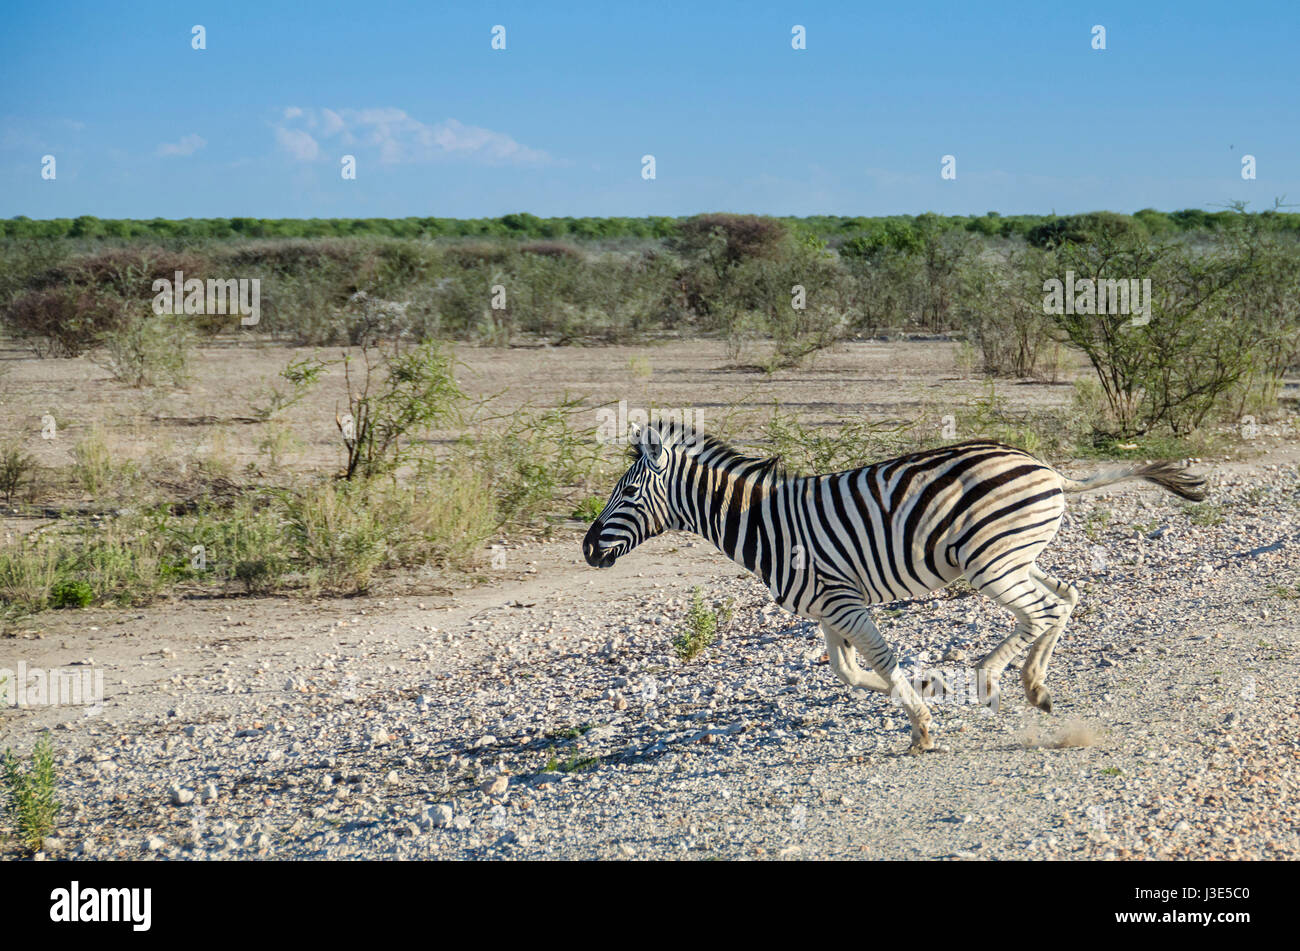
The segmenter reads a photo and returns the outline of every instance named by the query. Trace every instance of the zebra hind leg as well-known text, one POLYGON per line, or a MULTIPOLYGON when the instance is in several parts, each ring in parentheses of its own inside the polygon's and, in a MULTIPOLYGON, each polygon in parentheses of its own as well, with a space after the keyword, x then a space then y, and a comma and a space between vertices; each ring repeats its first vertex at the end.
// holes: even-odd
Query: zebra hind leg
POLYGON ((1021 674, 1026 696, 1030 703, 1049 713, 1052 709, 1050 692, 1043 686, 1053 650, 1058 639, 1063 631, 1078 600, 1078 589, 1073 583, 1066 583, 1044 573, 1035 566, 1031 566, 1031 578, 1043 589, 1065 602, 1064 615, 1045 633, 1037 638, 1030 647, 1021 674))
MULTIPOLYGON (((1038 570, 1030 563, 1018 570, 1001 576, 976 588, 1013 612, 1018 620, 1014 631, 976 665, 977 682, 984 702, 996 713, 1000 706, 999 681, 1004 668, 1030 643, 1046 635, 1068 615, 1068 602, 1034 580, 1030 569, 1038 570)), ((1027 693, 1031 703, 1050 709, 1050 699, 1039 680, 1033 693, 1027 693)))

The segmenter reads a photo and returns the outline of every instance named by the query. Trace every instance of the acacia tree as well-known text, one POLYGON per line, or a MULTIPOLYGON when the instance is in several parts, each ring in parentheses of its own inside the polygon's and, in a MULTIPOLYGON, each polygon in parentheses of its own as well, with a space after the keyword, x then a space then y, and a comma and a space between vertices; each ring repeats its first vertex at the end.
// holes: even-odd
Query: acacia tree
POLYGON ((1061 346, 1054 336, 1054 325, 1044 317, 1040 288, 1046 272, 1043 252, 1031 247, 1014 247, 1005 251, 992 249, 973 257, 961 267, 956 304, 964 329, 979 344, 985 374, 1022 378, 1046 375, 1045 370, 1049 365, 1053 379, 1058 362, 1045 360, 1047 354, 1061 346))
POLYGON ((1257 346, 1264 335, 1259 324, 1239 313, 1240 292, 1259 268, 1259 232, 1252 229, 1242 213, 1230 237, 1206 249, 1194 249, 1186 241, 1154 242, 1142 231, 1100 219, 1082 233, 1065 239, 1052 251, 1058 278, 1072 270, 1075 279, 1090 278, 1093 282, 1151 280, 1150 318, 1145 324, 1124 313, 1079 313, 1050 315, 1070 343, 1082 350, 1094 367, 1114 421, 1113 436, 1132 437, 1162 426, 1179 435, 1200 426, 1226 393, 1246 380, 1257 366, 1257 346))
MULTIPOLYGON (((1278 209, 1271 211, 1232 219, 1239 225, 1221 232, 1218 241, 1231 247, 1238 256, 1251 258, 1255 264, 1229 292, 1229 307, 1232 312, 1255 326, 1257 334, 1252 350, 1255 359, 1249 371, 1234 390, 1231 408, 1238 418, 1248 413, 1268 412, 1276 407, 1284 376, 1290 369, 1300 365, 1300 239, 1276 228, 1278 209)), ((1235 206, 1235 210, 1244 212, 1244 206, 1235 206)))
POLYGON ((348 412, 345 416, 336 409, 336 422, 347 453, 343 479, 368 478, 395 470, 406 458, 409 437, 454 417, 465 397, 453 377, 453 361, 436 342, 427 342, 409 349, 383 350, 377 346, 363 346, 360 357, 361 370, 353 372, 354 357, 346 353, 342 357, 348 412))

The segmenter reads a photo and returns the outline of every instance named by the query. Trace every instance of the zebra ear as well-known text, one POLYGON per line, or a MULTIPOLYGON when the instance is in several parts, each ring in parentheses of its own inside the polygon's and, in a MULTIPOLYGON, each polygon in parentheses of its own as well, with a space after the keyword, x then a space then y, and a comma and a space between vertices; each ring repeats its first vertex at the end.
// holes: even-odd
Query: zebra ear
POLYGON ((661 470, 667 462, 662 436, 654 427, 646 427, 641 430, 639 441, 642 454, 652 469, 661 470))

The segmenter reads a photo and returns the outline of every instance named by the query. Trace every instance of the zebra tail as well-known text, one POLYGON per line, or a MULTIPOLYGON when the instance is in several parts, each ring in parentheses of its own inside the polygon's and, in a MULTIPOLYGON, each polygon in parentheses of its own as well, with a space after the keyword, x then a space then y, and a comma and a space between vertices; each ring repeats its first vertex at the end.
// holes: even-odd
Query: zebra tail
POLYGON ((1061 475, 1063 490, 1068 493, 1082 492, 1103 486, 1134 479, 1143 479, 1187 500, 1199 502, 1206 498, 1204 479, 1194 476, 1182 467, 1166 460, 1138 466, 1117 467, 1106 470, 1084 480, 1075 480, 1061 475))

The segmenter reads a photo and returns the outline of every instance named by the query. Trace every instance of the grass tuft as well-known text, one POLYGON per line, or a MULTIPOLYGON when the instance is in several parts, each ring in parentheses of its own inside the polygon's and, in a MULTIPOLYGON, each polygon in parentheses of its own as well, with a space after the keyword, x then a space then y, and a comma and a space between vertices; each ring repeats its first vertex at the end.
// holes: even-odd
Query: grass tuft
POLYGON ((682 662, 688 662, 696 657, 713 643, 720 625, 730 620, 732 612, 732 604, 730 600, 720 606, 710 607, 705 605, 701 587, 694 588, 692 604, 687 616, 685 629, 673 640, 673 646, 678 657, 682 662))

